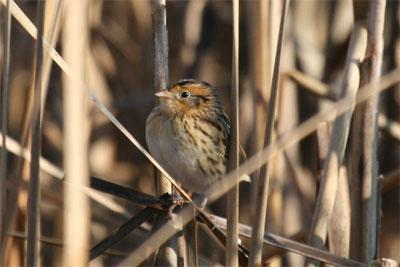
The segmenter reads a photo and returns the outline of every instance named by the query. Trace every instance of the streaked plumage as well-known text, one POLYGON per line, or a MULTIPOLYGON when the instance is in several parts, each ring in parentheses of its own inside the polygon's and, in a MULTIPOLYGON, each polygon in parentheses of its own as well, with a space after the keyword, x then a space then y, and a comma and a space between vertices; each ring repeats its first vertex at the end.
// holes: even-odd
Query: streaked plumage
POLYGON ((228 154, 229 128, 229 120, 223 112, 221 102, 214 88, 206 82, 195 80, 182 80, 155 94, 160 98, 160 102, 148 117, 146 125, 146 142, 153 157, 175 178, 182 183, 183 187, 193 192, 201 192, 211 185, 225 174, 228 154))

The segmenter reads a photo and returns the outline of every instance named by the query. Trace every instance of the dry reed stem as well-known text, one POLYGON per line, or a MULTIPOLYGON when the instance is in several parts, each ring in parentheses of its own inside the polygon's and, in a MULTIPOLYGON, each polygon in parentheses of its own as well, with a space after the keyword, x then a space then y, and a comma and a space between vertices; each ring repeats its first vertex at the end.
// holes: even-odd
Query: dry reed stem
MULTIPOLYGON (((331 217, 336 195, 339 171, 340 166, 342 162, 346 145, 348 134, 354 103, 348 111, 336 118, 333 126, 332 135, 326 160, 324 164, 324 169, 314 214, 309 237, 308 244, 318 248, 323 248, 325 244, 329 221, 331 217)), ((359 64, 363 59, 365 54, 367 33, 365 27, 356 22, 352 33, 347 56, 341 94, 342 98, 355 96, 359 85, 360 76, 359 71, 359 64)), ((318 265, 318 262, 306 261, 306 265, 318 265)))
MULTIPOLYGON (((298 242, 292 239, 287 238, 271 233, 265 232, 263 236, 263 243, 292 252, 304 256, 317 259, 323 262, 336 266, 366 266, 368 265, 356 261, 332 254, 324 250, 315 248, 298 242)), ((210 215, 212 221, 218 228, 222 229, 226 229, 226 219, 218 216, 210 215)), ((239 230, 240 235, 244 237, 251 238, 252 227, 243 224, 239 224, 239 230)))
MULTIPOLYGON (((266 250, 263 255, 263 259, 264 258, 268 260, 264 261, 264 266, 269 266, 267 265, 271 262, 267 259, 278 256, 281 257, 285 257, 287 253, 287 251, 276 246, 275 246, 270 245, 266 247, 266 250)), ((287 238, 287 239, 301 244, 305 242, 306 238, 307 237, 305 232, 304 231, 300 231, 296 233, 291 235, 287 238)), ((266 232, 265 235, 268 235, 268 232, 266 232)), ((267 244, 268 244, 265 240, 263 241, 267 244)))
POLYGON ((169 220, 162 226, 158 229, 149 237, 125 259, 117 266, 138 266, 146 259, 156 251, 158 247, 159 247, 167 241, 181 229, 185 225, 192 220, 193 216, 193 208, 189 206, 185 206, 178 214, 172 214, 172 218, 169 220))
POLYGON ((329 246, 330 250, 333 254, 341 256, 349 259, 350 247, 350 239, 351 217, 350 197, 348 180, 347 169, 343 164, 339 171, 337 192, 331 217, 328 228, 329 242, 329 246))
MULTIPOLYGON (((7 220, 5 226, 5 231, 8 232, 13 225, 14 220, 17 213, 17 201, 19 193, 19 189, 18 185, 22 179, 23 159, 19 158, 16 164, 16 170, 12 180, 12 181, 15 186, 11 187, 9 193, 7 209, 7 220)), ((46 5, 45 9, 46 11, 45 17, 52 17, 46 28, 46 20, 45 23, 44 28, 49 30, 48 36, 53 47, 55 45, 58 38, 60 14, 59 15, 61 8, 60 1, 57 1, 58 5, 46 5), (48 14, 46 13, 52 13, 53 15, 48 14), (51 9, 57 9, 57 11, 51 9)), ((45 54, 43 59, 42 76, 42 80, 41 84, 42 90, 41 117, 43 116, 43 112, 45 104, 45 99, 47 92, 47 87, 50 75, 50 70, 52 61, 49 55, 45 54)), ((23 126, 21 142, 24 147, 27 142, 28 133, 29 129, 29 118, 32 111, 32 104, 31 97, 30 95, 28 102, 27 112, 23 115, 25 115, 23 126)), ((20 153, 18 153, 18 156, 22 155, 22 148, 20 145, 20 153)))
MULTIPOLYGON (((46 16, 51 18, 45 20, 44 29, 45 29, 44 33, 49 41, 50 46, 55 47, 57 43, 60 31, 61 25, 62 1, 60 0, 55 0, 57 1, 51 0, 46 6, 45 12, 46 16)), ((42 100, 41 98, 42 105, 41 116, 43 116, 48 89, 48 85, 50 80, 51 69, 53 61, 49 54, 45 52, 43 60, 42 83, 42 100)))
POLYGON ((234 267, 238 265, 238 244, 239 202, 239 178, 237 170, 239 165, 239 147, 240 143, 239 138, 239 0, 233 0, 232 4, 233 26, 232 55, 232 77, 231 100, 231 118, 230 141, 228 171, 232 171, 236 172, 236 184, 227 194, 227 231, 226 252, 225 265, 234 267))
MULTIPOLYGON (((7 143, 7 150, 15 155, 23 158, 27 161, 31 162, 31 154, 30 150, 21 147, 21 145, 15 140, 8 136, 6 137, 7 143)), ((64 175, 64 173, 61 169, 57 167, 47 160, 40 156, 39 160, 40 166, 44 171, 53 176, 59 179, 63 179, 64 175)), ((3 146, 3 143, 0 139, 0 146, 3 146)), ((0 133, 1 137, 4 138, 2 133, 0 133)))
POLYGON ((291 158, 287 152, 288 151, 283 151, 285 162, 287 166, 292 185, 299 200, 302 204, 301 207, 302 211, 301 213, 302 215, 303 225, 310 225, 311 221, 312 213, 311 202, 303 193, 300 186, 301 181, 301 177, 299 172, 297 166, 295 166, 291 158))
POLYGON ((336 90, 330 86, 325 84, 320 81, 309 76, 295 69, 294 69, 282 75, 282 79, 287 78, 285 77, 289 78, 295 82, 303 88, 307 89, 311 93, 317 96, 326 98, 334 101, 338 98, 334 93, 336 90))
POLYGON ((45 1, 40 1, 37 6, 38 14, 38 37, 36 44, 34 79, 34 87, 33 106, 30 121, 31 143, 32 144, 31 155, 30 172, 27 210, 28 224, 27 229, 28 237, 27 241, 26 262, 27 266, 35 266, 39 264, 39 244, 38 240, 40 235, 39 233, 40 221, 40 182, 39 171, 40 169, 39 162, 41 150, 41 91, 43 52, 43 42, 42 42, 44 23, 44 13, 45 1))
MULTIPOLYGON (((177 261, 177 265, 180 266, 188 266, 188 257, 190 257, 191 256, 186 257, 188 254, 186 246, 185 236, 183 231, 180 231, 178 234, 178 242, 177 261)), ((191 263, 189 266, 197 266, 198 259, 197 256, 197 252, 194 256, 195 260, 196 261, 192 262, 191 263)))
MULTIPOLYGON (((265 148, 239 166, 239 175, 243 175, 246 172, 252 173, 258 168, 261 159, 261 164, 265 163, 272 157, 293 145, 312 132, 317 128, 320 123, 329 120, 331 114, 335 113, 339 116, 354 105, 354 96, 348 96, 343 98, 325 110, 320 112, 298 126, 294 129, 284 134, 273 144, 265 148)), ((146 240, 119 265, 121 266, 129 264, 138 265, 150 255, 163 243, 176 233, 177 229, 171 224, 166 224, 155 232, 146 240)), ((218 183, 204 193, 208 198, 210 204, 223 195, 228 190, 235 185, 234 173, 230 172, 218 183)), ((380 91, 385 90, 395 84, 400 83, 400 68, 399 68, 382 77, 378 87, 380 91)), ((368 85, 360 89, 357 94, 355 104, 359 103, 378 93, 376 91, 371 91, 372 86, 368 85)), ((182 210, 178 215, 182 224, 186 224, 193 216, 192 208, 188 207, 182 210)))
MULTIPOLYGON (((262 251, 263 245, 262 241, 265 225, 268 198, 269 176, 268 164, 262 167, 258 181, 258 186, 255 210, 255 214, 257 214, 254 219, 251 248, 248 265, 250 266, 261 265, 262 261, 262 251)), ((265 147, 269 146, 272 140, 272 134, 274 127, 275 108, 277 101, 277 96, 279 72, 280 60, 283 36, 284 25, 288 7, 288 0, 284 0, 283 5, 280 24, 278 40, 276 48, 275 62, 271 87, 271 92, 268 106, 264 145, 265 147)))
MULTIPOLYGON (((158 91, 167 88, 169 81, 168 58, 168 35, 166 23, 166 0, 151 0, 151 11, 153 31, 154 47, 154 80, 155 90, 158 91)), ((160 248, 156 256, 156 265, 160 265, 177 266, 178 260, 178 237, 174 236, 169 242, 160 248)), ((165 193, 172 193, 173 189, 169 180, 162 175, 157 170, 155 171, 156 181, 156 189, 159 196, 165 193)), ((166 215, 162 215, 157 218, 154 228, 156 228, 163 223, 164 223, 166 215)))
POLYGON ((202 29, 203 15, 207 2, 206 0, 190 0, 188 2, 184 16, 184 44, 180 52, 181 59, 183 64, 186 68, 190 68, 198 59, 196 53, 197 53, 196 49, 200 42, 201 33, 202 29))
MULTIPOLYGON (((84 90, 87 95, 114 125, 126 136, 128 140, 138 148, 149 160, 178 190, 183 196, 191 202, 191 198, 186 193, 175 181, 150 154, 128 131, 115 117, 81 80, 79 87, 84 90)), ((14 17, 35 40, 37 37, 37 30, 34 25, 13 0, 11 0, 11 13, 14 17)), ((76 79, 75 75, 70 67, 53 47, 48 42, 44 37, 43 42, 44 47, 51 57, 70 79, 76 79)), ((103 204, 107 203, 108 208, 119 210, 119 205, 116 205, 109 201, 104 201, 105 199, 102 195, 87 187, 88 192, 92 198, 96 199, 99 203, 103 204)), ((3 5, 5 5, 5 0, 0 0, 3 5)), ((21 152, 20 152, 14 154, 23 154, 21 152)), ((81 190, 85 191, 85 187, 81 190)), ((193 206, 197 206, 193 202, 193 206)))
POLYGON ((381 181, 382 185, 382 189, 381 191, 382 195, 391 190, 395 187, 399 185, 400 185, 400 166, 395 169, 391 171, 384 175, 381 181))
POLYGON ((1 115, 1 123, 2 141, 3 145, 1 149, 0 164, 0 265, 5 265, 5 246, 7 238, 5 231, 5 221, 7 217, 6 209, 7 193, 6 187, 7 173, 7 150, 6 137, 8 130, 8 104, 9 96, 8 98, 9 86, 9 74, 10 64, 11 22, 10 1, 8 0, 6 7, 6 14, 4 26, 4 30, 3 63, 3 67, 1 93, 2 102, 1 115))
POLYGON ((151 4, 153 25, 155 60, 155 90, 161 90, 167 88, 169 79, 168 68, 168 34, 166 24, 166 0, 152 0, 151 4))
MULTIPOLYGON (((378 90, 371 90, 372 86, 370 85, 366 85, 359 90, 355 98, 352 96, 345 97, 310 118, 291 130, 281 135, 281 136, 278 140, 255 155, 239 166, 239 175, 243 175, 245 172, 252 173, 258 168, 261 158, 261 164, 264 164, 273 157, 295 144, 315 130, 321 122, 330 121, 332 113, 339 116, 354 105, 362 102, 381 91, 386 90, 395 84, 400 83, 400 67, 383 76, 382 77, 379 83, 378 90)), ((214 201, 220 197, 233 186, 234 173, 228 173, 220 182, 205 192, 210 202, 214 201)))
MULTIPOLYGON (((152 0, 151 5, 152 12, 154 47, 154 57, 155 55, 154 64, 154 79, 155 91, 158 91, 167 88, 168 84, 169 75, 168 74, 168 36, 166 24, 166 4, 165 0, 152 0)), ((171 185, 164 177, 159 177, 160 181, 157 181, 157 194, 161 195, 164 193, 171 193, 172 191, 171 185)))
POLYGON ((105 252, 110 247, 118 242, 141 225, 146 221, 151 220, 158 211, 150 207, 146 207, 136 214, 126 222, 112 232, 100 242, 90 249, 90 260, 94 259, 105 252))
MULTIPOLYGON (((16 214, 17 214, 18 206, 19 187, 18 186, 25 175, 22 170, 27 169, 28 164, 24 162, 22 158, 18 158, 15 170, 12 176, 11 182, 15 185, 10 188, 8 197, 7 206, 7 212, 8 216, 6 217, 5 230, 6 232, 10 231, 10 230, 13 225, 16 214)), ((27 111, 24 115, 23 122, 23 126, 21 141, 24 147, 26 145, 30 146, 30 140, 28 140, 29 134, 30 123, 29 118, 31 118, 33 110, 33 105, 34 83, 32 83, 31 88, 27 102, 27 111)), ((50 72, 48 71, 46 74, 46 57, 49 62, 53 62, 45 54, 43 62, 44 61, 41 74, 41 86, 43 91, 43 88, 47 88, 47 83, 50 72)), ((41 109, 40 116, 43 117, 44 101, 44 93, 41 93, 42 97, 41 109)))
MULTIPOLYGON (((239 170, 243 172, 243 168, 248 168, 250 172, 254 171, 257 168, 260 158, 263 158, 262 162, 266 162, 273 155, 292 145, 305 136, 313 131, 321 121, 325 121, 327 116, 333 112, 343 113, 345 109, 351 106, 352 98, 348 97, 341 100, 331 107, 319 113, 301 125, 293 131, 282 136, 273 148, 268 147, 258 153, 253 157, 249 159, 246 163, 242 164, 239 170)), ((137 142, 115 118, 89 90, 89 89, 82 84, 81 85, 89 96, 105 114, 127 137, 131 141, 149 158, 151 157, 137 142)), ((399 82, 400 69, 396 69, 383 77, 379 84, 380 90, 384 90, 394 84, 399 82)), ((32 24, 14 3, 12 11, 18 20, 23 23, 28 31, 32 36, 35 36, 36 30, 32 24)), ((211 199, 214 199, 222 195, 225 191, 221 190, 223 186, 228 189, 230 185, 229 181, 230 175, 228 174, 221 185, 216 187, 209 191, 211 199)), ((52 56, 67 74, 72 75, 69 68, 55 50, 48 46, 44 40, 46 49, 50 50, 52 56)), ((376 91, 367 91, 372 86, 365 86, 358 94, 357 99, 357 103, 365 100, 377 93, 376 91)), ((4 0, 0 1, 4 4, 4 0)), ((152 162, 157 166, 157 163, 152 162)))
MULTIPOLYGON (((269 100, 273 61, 272 60, 273 46, 272 44, 276 37, 272 35, 272 29, 275 25, 272 19, 272 13, 271 9, 274 1, 250 1, 252 6, 249 17, 253 19, 249 25, 251 34, 252 34, 250 41, 251 45, 251 58, 249 64, 251 67, 251 78, 253 94, 254 109, 253 107, 254 117, 253 119, 254 123, 254 138, 252 138, 250 146, 250 155, 253 155, 262 149, 263 141, 265 133, 266 117, 266 104, 269 100)), ((257 187, 259 178, 259 170, 252 174, 251 193, 251 203, 255 203, 258 189, 257 187)), ((253 209, 251 216, 255 217, 255 212, 253 209)))
MULTIPOLYGON (((348 257, 350 250, 350 230, 351 220, 350 216, 351 212, 350 203, 349 187, 346 168, 343 164, 340 168, 338 178, 338 188, 328 228, 329 244, 330 251, 335 254, 344 257, 348 257)), ((332 131, 332 125, 324 122, 317 131, 318 141, 318 149, 320 161, 320 166, 324 166, 324 163, 327 157, 329 145, 329 140, 331 139, 332 131)))
MULTIPOLYGON (((372 261, 377 256, 378 250, 378 242, 380 214, 378 206, 379 191, 378 190, 378 170, 379 166, 377 157, 378 151, 378 124, 379 102, 379 94, 375 95, 364 103, 362 138, 362 163, 363 169, 362 178, 361 201, 362 205, 361 214, 361 260, 368 263, 372 261)), ((366 54, 366 64, 363 63, 362 75, 365 77, 365 82, 375 86, 381 75, 383 52, 383 36, 385 12, 386 0, 373 0, 370 4, 368 27, 368 42, 366 54)))
MULTIPOLYGON (((360 251, 361 243, 361 229, 360 225, 362 224, 361 211, 361 189, 362 185, 361 176, 361 166, 360 162, 362 155, 362 146, 361 133, 363 125, 363 115, 364 111, 363 104, 362 104, 355 108, 352 125, 352 136, 349 161, 350 170, 351 206, 351 234, 350 257, 355 259, 360 260, 361 250, 360 251)), ((364 24, 367 28, 367 23, 369 4, 371 2, 359 1, 353 1, 353 7, 355 20, 364 24)), ((360 87, 362 86, 363 76, 361 70, 361 82, 360 87)))
MULTIPOLYGON (((59 247, 63 247, 64 245, 61 240, 56 239, 56 238, 41 236, 39 240, 38 238, 38 242, 45 244, 51 245, 59 247)), ((127 254, 122 252, 117 251, 110 249, 106 250, 108 251, 103 252, 103 254, 107 255, 123 257, 127 256, 127 254)), ((25 239, 27 239, 27 235, 25 233, 12 231, 7 233, 10 236, 14 238, 25 239)))
POLYGON ((85 132, 85 123, 86 119, 85 102, 84 94, 80 89, 81 83, 85 78, 85 63, 88 38, 88 27, 86 19, 87 15, 88 1, 77 1, 70 0, 64 2, 65 8, 65 17, 63 33, 63 51, 66 61, 70 64, 73 75, 72 79, 65 74, 63 78, 64 86, 63 95, 64 103, 63 107, 64 115, 64 167, 65 171, 64 198, 64 235, 63 262, 63 266, 86 266, 88 261, 89 241, 90 233, 89 229, 90 225, 90 208, 87 196, 80 189, 89 185, 88 154, 88 141, 85 132))
POLYGON ((394 267, 398 266, 398 264, 396 260, 387 258, 383 258, 375 260, 374 260, 371 265, 371 266, 376 267, 394 267))
MULTIPOLYGON (((121 214, 127 218, 131 218, 131 214, 126 212, 124 207, 119 204, 113 200, 101 194, 94 190, 89 187, 82 187, 81 190, 90 197, 94 200, 103 205, 107 208, 117 213, 121 214)), ((8 136, 6 137, 8 146, 7 147, 8 151, 12 153, 17 156, 24 158, 25 161, 31 162, 31 157, 30 152, 27 148, 22 148, 20 144, 16 141, 8 136)), ((63 170, 53 164, 41 156, 40 156, 39 160, 40 168, 47 173, 56 178, 60 180, 64 180, 64 174, 63 170)), ((2 142, 0 138, 0 146, 2 146, 2 142)), ((67 183, 65 180, 62 182, 67 183)), ((3 135, 0 133, 1 137, 3 135)))
MULTIPOLYGON (((257 76, 256 71, 257 59, 260 58, 256 56, 257 44, 256 39, 265 36, 256 34, 259 23, 255 23, 258 19, 257 12, 258 11, 262 10, 256 7, 259 5, 254 1, 246 1, 247 16, 248 20, 246 29, 248 33, 247 36, 248 54, 247 63, 249 66, 249 72, 250 88, 252 95, 252 100, 251 104, 253 116, 252 119, 253 122, 257 122, 261 121, 258 119, 261 114, 266 114, 257 111, 261 109, 264 110, 264 105, 258 101, 260 94, 261 96, 260 88, 257 84, 256 78, 257 76)), ((252 130, 253 134, 251 137, 247 154, 248 156, 252 156, 255 153, 261 149, 260 144, 259 132, 260 132, 260 123, 252 123, 252 130)), ((252 184, 251 182, 250 195, 251 195, 250 200, 252 204, 255 200, 255 194, 251 194, 256 191, 256 186, 258 177, 258 173, 257 171, 251 175, 252 184)))
MULTIPOLYGON (((133 145, 137 147, 140 152, 169 180, 179 192, 181 194, 194 205, 196 206, 191 200, 191 199, 186 193, 175 181, 164 169, 137 140, 115 117, 104 105, 96 96, 85 84, 81 79, 79 86, 95 104, 100 110, 120 131, 133 145)), ((11 0, 11 13, 14 17, 25 29, 35 40, 37 37, 37 30, 34 25, 13 0, 11 0)), ((76 79, 75 76, 70 67, 61 56, 48 42, 46 38, 43 38, 43 45, 46 50, 51 56, 52 58, 67 76, 72 79, 76 79)), ((3 5, 5 4, 4 0, 0 0, 3 5)))
POLYGON ((400 123, 396 121, 392 120, 388 118, 384 114, 380 113, 379 114, 378 120, 378 124, 380 128, 381 129, 385 131, 392 137, 399 141, 400 141, 400 123))

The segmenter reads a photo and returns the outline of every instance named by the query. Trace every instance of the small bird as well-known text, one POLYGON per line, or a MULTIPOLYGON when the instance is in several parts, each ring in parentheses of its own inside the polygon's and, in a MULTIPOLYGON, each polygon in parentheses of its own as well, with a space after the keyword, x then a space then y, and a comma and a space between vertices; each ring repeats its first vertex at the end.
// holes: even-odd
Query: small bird
POLYGON ((160 98, 159 105, 156 106, 147 119, 146 126, 146 140, 150 153, 166 170, 170 175, 178 180, 187 191, 201 193, 223 176, 226 172, 228 157, 230 125, 230 121, 223 111, 222 104, 216 90, 209 84, 203 81, 192 79, 184 79, 172 84, 166 89, 159 91, 155 95, 160 98))

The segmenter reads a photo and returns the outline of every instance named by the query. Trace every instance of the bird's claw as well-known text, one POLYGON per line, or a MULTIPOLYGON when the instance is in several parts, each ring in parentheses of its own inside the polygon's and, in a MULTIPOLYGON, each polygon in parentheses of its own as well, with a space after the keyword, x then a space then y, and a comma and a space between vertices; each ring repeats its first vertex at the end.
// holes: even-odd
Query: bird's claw
POLYGON ((164 195, 160 197, 169 202, 169 207, 167 208, 168 212, 168 218, 172 218, 172 214, 177 207, 181 207, 185 204, 189 202, 186 200, 181 196, 176 195, 172 194, 164 194, 164 195))

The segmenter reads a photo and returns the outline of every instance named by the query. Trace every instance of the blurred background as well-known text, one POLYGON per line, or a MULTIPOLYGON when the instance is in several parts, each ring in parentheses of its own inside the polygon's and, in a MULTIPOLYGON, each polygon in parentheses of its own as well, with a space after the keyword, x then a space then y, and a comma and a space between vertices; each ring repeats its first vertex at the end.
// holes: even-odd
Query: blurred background
MULTIPOLYGON (((154 89, 154 59, 151 10, 150 1, 141 0, 107 1, 94 0, 89 2, 87 18, 89 39, 86 54, 86 84, 138 141, 145 146, 145 121, 155 104, 154 89)), ((275 136, 279 136, 331 104, 339 95, 347 49, 353 22, 352 2, 347 0, 333 1, 297 0, 290 3, 283 45, 276 130, 275 136), (326 90, 317 93, 296 83, 296 75, 302 75, 323 83, 326 90)), ((230 97, 232 62, 232 8, 230 0, 194 0, 190 1, 167 1, 167 20, 169 51, 169 82, 185 78, 195 78, 209 82, 217 89, 224 103, 225 113, 230 114, 230 97)), ((268 95, 260 89, 270 84, 281 6, 279 1, 271 0, 264 3, 256 1, 240 1, 240 140, 249 157, 261 148, 268 95)), ((311 222, 321 168, 317 136, 315 132, 271 161, 271 179, 267 227, 268 231, 305 243, 311 222)), ((155 189, 152 165, 110 122, 88 98, 86 134, 90 141, 88 160, 91 175, 155 196, 155 189)), ((382 123, 379 132, 379 174, 393 180, 383 185, 381 204, 380 256, 400 260, 400 170, 400 132, 388 131, 385 125, 400 126, 400 90, 398 86, 382 93, 380 107, 381 121, 386 120, 389 124, 382 123)), ((33 78, 35 42, 21 25, 12 18, 9 112, 9 136, 21 142, 26 123, 33 78)), ((61 242, 63 234, 63 182, 41 171, 41 235, 49 241, 41 243, 41 265, 61 265, 62 247, 53 243, 61 242)), ((62 169, 63 163, 63 91, 62 72, 54 63, 49 78, 42 125, 42 156, 62 169)), ((95 244, 127 220, 128 216, 136 213, 143 208, 114 197, 124 209, 111 211, 98 202, 91 200, 91 245, 95 244)), ((17 234, 26 232, 27 191, 29 168, 26 164, 20 174, 23 178, 18 199, 18 211, 7 246, 7 261, 10 267, 23 264, 25 240, 17 234)), ((383 74, 400 66, 400 12, 399 1, 387 1, 384 40, 383 74)), ((97 266, 115 264, 142 242, 151 227, 151 221, 116 245, 112 255, 103 255, 90 263, 97 266)), ((62 38, 63 11, 59 14, 60 24, 56 27, 53 20, 58 0, 47 0, 45 16, 45 37, 53 32, 57 50, 62 54, 62 38)), ((223 265, 224 252, 207 233, 201 237, 200 253, 204 264, 223 265)), ((252 211, 256 182, 240 186, 240 222, 251 225, 252 211)), ((302 264, 302 257, 266 246, 265 256, 271 266, 302 264)), ((37 1, 15 1, 26 15, 37 25, 37 1)), ((18 175, 18 158, 9 153, 8 176, 18 175)), ((209 207, 216 215, 225 216, 225 201, 223 197, 209 207)), ((3 63, 4 36, 0 35, 0 54, 3 63)), ((2 32, 3 31, 5 8, 1 6, 2 32)), ((248 246, 248 240, 242 240, 248 246)))

